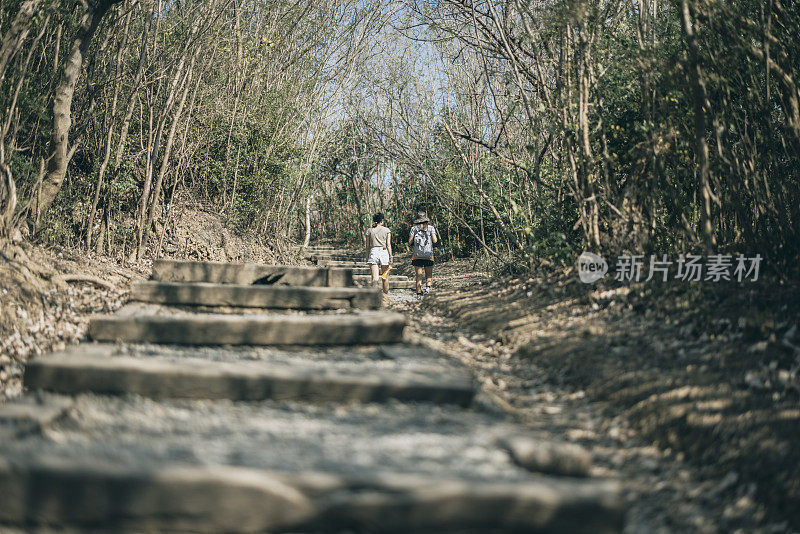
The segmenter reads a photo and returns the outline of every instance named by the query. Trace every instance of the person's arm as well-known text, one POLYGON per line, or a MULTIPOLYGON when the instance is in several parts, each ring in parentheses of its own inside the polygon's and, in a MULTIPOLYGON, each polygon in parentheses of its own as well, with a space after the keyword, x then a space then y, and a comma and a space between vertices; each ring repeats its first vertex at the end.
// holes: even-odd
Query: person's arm
POLYGON ((409 248, 413 243, 413 241, 415 233, 415 228, 417 227, 412 227, 410 231, 410 233, 408 242, 409 248))
POLYGON ((438 239, 437 232, 434 226, 432 224, 431 227, 431 233, 432 243, 434 244, 438 243, 438 239))
POLYGON ((368 231, 364 234, 365 254, 365 261, 369 261, 369 254, 370 250, 369 245, 369 231, 368 231))
POLYGON ((389 257, 389 264, 391 265, 393 262, 392 244, 391 237, 391 232, 390 230, 387 234, 387 246, 389 257))

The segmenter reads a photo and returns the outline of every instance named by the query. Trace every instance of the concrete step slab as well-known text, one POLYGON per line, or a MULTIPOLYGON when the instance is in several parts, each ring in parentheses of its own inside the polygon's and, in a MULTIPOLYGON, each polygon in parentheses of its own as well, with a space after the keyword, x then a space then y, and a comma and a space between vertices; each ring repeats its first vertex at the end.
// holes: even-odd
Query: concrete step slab
POLYGON ((318 248, 310 247, 305 249, 296 249, 304 255, 321 255, 344 254, 350 254, 354 252, 349 250, 344 249, 328 248, 318 248))
POLYGON ((364 257, 363 254, 347 253, 329 253, 320 252, 316 253, 307 253, 305 258, 314 261, 336 261, 355 262, 364 261, 364 257))
MULTIPOLYGON (((389 284, 390 289, 405 290, 415 290, 416 286, 414 280, 398 280, 390 279, 389 284)), ((371 283, 369 278, 361 278, 363 279, 354 280, 354 284, 358 287, 368 287, 371 283)))
POLYGON ((317 265, 321 267, 326 267, 341 268, 352 269, 367 266, 366 261, 362 259, 360 261, 348 260, 332 260, 322 259, 317 261, 317 265))
MULTIPOLYGON (((354 281, 357 282, 371 281, 371 273, 366 275, 360 274, 354 274, 354 281)), ((399 281, 408 281, 409 277, 405 275, 397 275, 390 273, 390 280, 399 281)))
MULTIPOLYGON (((315 404, 281 401, 239 402, 199 399, 150 399, 135 395, 117 396, 78 394, 69 397, 38 391, 25 396, 36 396, 45 408, 51 399, 71 402, 64 415, 48 423, 44 433, 27 433, 14 439, 0 441, 0 456, 25 459, 37 454, 49 454, 77 460, 87 457, 140 466, 178 462, 211 465, 233 465, 298 472, 309 468, 355 476, 366 473, 388 473, 405 472, 440 478, 464 478, 485 482, 527 481, 533 476, 527 469, 513 461, 505 444, 510 436, 520 439, 522 429, 501 412, 465 410, 457 405, 422 402, 398 403, 337 403, 315 404)), ((15 404, 25 399, 8 401, 15 404)))
POLYGON ((356 250, 345 250, 341 249, 339 250, 334 250, 316 251, 313 253, 323 256, 341 256, 354 257, 352 256, 361 257, 364 253, 364 249, 356 250))
POLYGON ((352 285, 352 271, 340 268, 325 268, 306 266, 266 265, 258 264, 164 260, 154 260, 151 279, 166 282, 193 283, 216 283, 250 285, 278 285, 328 287, 347 287, 352 285))
POLYGON ((130 299, 134 301, 174 305, 213 306, 312 310, 337 309, 378 309, 381 305, 380 290, 337 287, 305 287, 198 283, 178 283, 149 281, 133 284, 130 299))
POLYGON ((88 336, 95 341, 111 341, 197 345, 351 345, 393 343, 401 341, 406 319, 402 314, 383 312, 362 312, 353 314, 331 315, 234 315, 209 314, 164 316, 95 316, 89 321, 88 336))
MULTIPOLYGON (((31 360, 25 369, 24 384, 30 390, 43 390, 65 394, 89 393, 114 394, 135 394, 157 399, 171 398, 224 399, 236 401, 287 400, 317 403, 336 402, 385 402, 389 400, 434 402, 468 406, 475 393, 475 384, 467 371, 451 363, 443 356, 421 347, 411 349, 416 355, 412 358, 405 354, 402 361, 373 360, 353 357, 350 365, 344 362, 333 364, 302 353, 258 361, 234 356, 220 362, 225 355, 216 354, 214 359, 204 358, 198 353, 157 347, 147 348, 128 347, 122 349, 112 344, 81 344, 57 353, 31 360)), ((388 350, 389 360, 397 350, 385 347, 383 354, 388 350)), ((4 412, 0 407, 0 423, 4 412)))
MULTIPOLYGON (((331 245, 310 245, 307 247, 305 247, 305 250, 322 251, 326 251, 337 250, 337 248, 331 245)), ((301 250, 304 248, 301 246, 294 247, 301 250)))
MULTIPOLYGON (((317 264, 321 267, 339 268, 356 270, 359 269, 369 269, 369 267, 364 260, 354 261, 344 261, 320 260, 317 264)), ((395 261, 393 264, 393 270, 396 271, 407 268, 409 263, 401 261, 395 261)), ((354 274, 360 274, 359 272, 354 274)))
POLYGON ((48 426, 46 434, 32 433, 0 444, 0 525, 64 527, 80 531, 91 528, 108 532, 265 532, 618 532, 622 524, 622 508, 617 484, 589 479, 562 479, 532 474, 514 463, 497 441, 519 427, 497 414, 467 411, 455 406, 420 403, 402 403, 317 406, 280 402, 239 403, 192 400, 156 401, 135 396, 117 397, 77 395, 66 415, 48 426))
POLYGON ((310 532, 364 531, 393 533, 476 532, 559 532, 603 534, 621 532, 622 512, 615 483, 538 480, 521 483, 473 483, 462 480, 437 479, 401 474, 378 476, 345 477, 322 472, 285 473, 228 466, 170 466, 159 469, 126 467, 88 460, 79 462, 50 457, 41 457, 22 465, 0 460, 0 522, 9 525, 40 525, 80 528, 102 528, 117 532, 310 532))

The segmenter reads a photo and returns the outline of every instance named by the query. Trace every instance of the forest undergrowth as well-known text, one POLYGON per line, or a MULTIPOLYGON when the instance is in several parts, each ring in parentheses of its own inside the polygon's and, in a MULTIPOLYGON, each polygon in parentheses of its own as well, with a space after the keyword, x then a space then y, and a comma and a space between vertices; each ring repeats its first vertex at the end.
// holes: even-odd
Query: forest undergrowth
POLYGON ((447 284, 423 302, 423 308, 446 314, 466 329, 482 332, 498 342, 511 354, 506 372, 495 375, 487 385, 517 413, 531 421, 541 416, 538 409, 542 399, 532 394, 525 377, 532 376, 603 406, 605 428, 624 420, 638 435, 670 456, 694 465, 703 478, 722 481, 707 498, 726 502, 714 524, 735 530, 737 518, 747 515, 761 525, 783 525, 780 531, 800 528, 800 450, 795 446, 800 436, 800 284, 766 278, 754 283, 641 283, 625 285, 612 280, 589 286, 580 282, 573 268, 558 268, 527 276, 494 275, 481 282, 447 284))

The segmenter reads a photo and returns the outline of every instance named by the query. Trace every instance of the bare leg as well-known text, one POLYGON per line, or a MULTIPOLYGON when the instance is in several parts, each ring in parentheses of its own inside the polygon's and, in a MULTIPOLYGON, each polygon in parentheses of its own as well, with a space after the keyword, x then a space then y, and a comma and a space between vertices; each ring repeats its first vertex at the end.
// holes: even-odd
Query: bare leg
POLYGON ((426 282, 426 286, 429 290, 431 288, 432 280, 432 278, 433 266, 426 266, 424 269, 425 273, 426 282))
POLYGON ((376 264, 370 264, 371 276, 371 286, 374 288, 378 287, 379 270, 379 266, 376 264))
POLYGON ((389 270, 389 265, 381 265, 380 268, 381 273, 383 290, 384 294, 388 294, 389 292, 389 276, 383 277, 384 273, 389 270))
POLYGON ((422 290, 422 285, 424 274, 424 267, 416 266, 415 267, 416 292, 419 294, 422 290))

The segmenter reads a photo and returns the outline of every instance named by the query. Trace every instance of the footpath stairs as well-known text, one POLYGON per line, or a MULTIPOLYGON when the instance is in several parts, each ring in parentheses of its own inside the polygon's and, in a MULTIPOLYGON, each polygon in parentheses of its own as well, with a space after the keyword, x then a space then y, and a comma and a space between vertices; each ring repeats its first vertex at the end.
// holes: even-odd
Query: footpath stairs
MULTIPOLYGON (((353 273, 353 281, 357 286, 364 287, 370 286, 371 280, 371 269, 367 266, 363 251, 356 252, 342 249, 336 249, 329 245, 323 246, 318 245, 305 249, 304 258, 322 267, 337 269, 350 269, 353 273)), ((390 273, 390 290, 395 289, 415 290, 415 280, 407 275, 395 274, 410 270, 410 265, 403 262, 396 262, 390 273)))
POLYGON ((476 399, 479 392, 467 369, 438 352, 403 342, 404 315, 382 310, 379 290, 355 287, 352 269, 337 267, 297 267, 170 261, 156 261, 151 280, 133 285, 130 303, 112 315, 91 318, 88 342, 29 361, 24 378, 27 394, 0 407, 0 531, 159 532, 619 532, 624 511, 616 482, 586 478, 590 461, 586 452, 565 444, 536 442, 501 412, 476 399))

